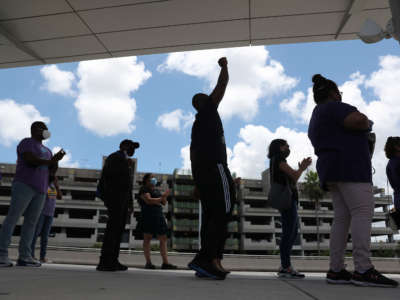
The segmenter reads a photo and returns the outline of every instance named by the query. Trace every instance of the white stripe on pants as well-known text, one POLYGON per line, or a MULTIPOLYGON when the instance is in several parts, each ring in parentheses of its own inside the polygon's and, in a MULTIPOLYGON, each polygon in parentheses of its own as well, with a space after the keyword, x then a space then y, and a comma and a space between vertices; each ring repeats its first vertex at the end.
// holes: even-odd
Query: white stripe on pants
POLYGON ((337 272, 344 268, 344 256, 348 239, 349 227, 351 230, 352 241, 353 247, 353 258, 356 271, 363 273, 373 266, 370 260, 371 224, 374 212, 374 199, 371 183, 337 182, 329 183, 329 188, 331 192, 334 211, 334 218, 330 238, 330 269, 337 272))
POLYGON ((227 177, 226 176, 224 168, 222 164, 217 164, 221 178, 222 183, 223 187, 225 202, 226 209, 226 213, 229 213, 231 207, 230 198, 230 189, 227 177))

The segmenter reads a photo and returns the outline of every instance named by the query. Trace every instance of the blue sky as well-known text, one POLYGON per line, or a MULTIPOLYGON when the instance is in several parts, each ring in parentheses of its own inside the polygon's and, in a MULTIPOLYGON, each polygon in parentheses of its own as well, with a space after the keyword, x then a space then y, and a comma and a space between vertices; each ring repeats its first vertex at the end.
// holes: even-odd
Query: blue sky
MULTIPOLYGON (((291 143, 293 153, 289 161, 294 165, 302 157, 312 155, 312 150, 305 135, 312 102, 308 90, 311 86, 311 76, 317 72, 336 81, 344 92, 344 101, 357 106, 374 121, 379 138, 377 146, 380 152, 387 135, 399 135, 400 116, 394 106, 399 91, 400 73, 395 71, 400 64, 399 44, 393 40, 387 40, 376 44, 366 45, 359 41, 350 41, 298 44, 202 51, 197 52, 142 56, 111 61, 60 64, 45 71, 40 66, 0 70, 2 86, 0 96, 0 162, 14 163, 16 159, 16 146, 19 140, 28 134, 29 130, 21 128, 21 124, 27 124, 38 116, 50 119, 49 126, 52 136, 47 145, 51 148, 60 146, 68 150, 69 156, 63 164, 85 168, 100 168, 102 156, 115 151, 122 139, 129 138, 139 141, 142 145, 135 155, 138 159, 138 170, 171 173, 175 168, 188 167, 187 147, 190 143, 191 121, 195 112, 191 106, 191 97, 197 92, 210 92, 218 73, 216 57, 227 54, 229 67, 233 67, 225 106, 220 108, 230 155, 230 167, 241 176, 257 178, 266 165, 266 147, 270 140, 281 135, 291 143), (181 110, 169 116, 159 117, 177 110, 181 110), (81 105, 75 104, 79 98, 81 105), (23 106, 29 104, 35 108, 23 106)), ((384 173, 385 157, 379 152, 374 159, 378 171, 374 178, 381 185, 385 182, 384 173)))

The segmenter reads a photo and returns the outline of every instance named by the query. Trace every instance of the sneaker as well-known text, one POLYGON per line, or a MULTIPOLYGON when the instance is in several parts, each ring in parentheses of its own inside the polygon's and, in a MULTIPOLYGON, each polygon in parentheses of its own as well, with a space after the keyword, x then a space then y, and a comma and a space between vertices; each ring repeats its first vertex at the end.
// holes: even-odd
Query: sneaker
POLYGON ((156 269, 156 266, 154 265, 150 262, 151 263, 146 263, 145 268, 145 269, 149 269, 153 270, 156 269))
POLYGON ((97 264, 96 270, 99 271, 112 272, 117 271, 119 270, 116 264, 111 265, 99 264, 98 266, 97 264))
POLYGON ((201 278, 206 278, 208 277, 196 271, 195 274, 196 277, 201 278))
POLYGON ((300 279, 305 278, 305 275, 301 273, 300 273, 292 267, 291 266, 287 268, 284 268, 280 267, 280 268, 277 275, 281 278, 285 278, 300 279))
POLYGON ((396 281, 388 278, 384 276, 379 272, 373 268, 370 269, 364 273, 360 273, 356 271, 353 274, 351 281, 354 284, 358 286, 362 286, 383 287, 397 287, 399 283, 396 281))
POLYGON ((11 260, 7 257, 0 260, 0 268, 5 267, 13 267, 13 264, 11 260))
POLYGON ((178 269, 178 267, 174 265, 167 263, 169 264, 165 264, 163 263, 161 267, 161 269, 168 270, 174 270, 178 269))
POLYGON ((17 266, 30 267, 41 267, 41 263, 38 261, 33 259, 31 260, 24 260, 18 259, 17 262, 17 266))
POLYGON ((117 261, 116 266, 117 271, 126 271, 128 270, 128 266, 124 265, 119 262, 118 263, 117 261))
POLYGON ((327 283, 334 284, 351 284, 352 273, 348 272, 346 269, 342 269, 341 271, 337 272, 335 272, 331 270, 328 271, 326 275, 326 279, 327 283))
POLYGON ((189 268, 195 271, 204 277, 206 277, 217 280, 224 280, 226 277, 226 273, 223 272, 215 268, 211 263, 202 261, 197 259, 193 259, 188 265, 189 268))
POLYGON ((54 262, 46 258, 41 258, 40 261, 42 264, 45 263, 52 263, 54 262))

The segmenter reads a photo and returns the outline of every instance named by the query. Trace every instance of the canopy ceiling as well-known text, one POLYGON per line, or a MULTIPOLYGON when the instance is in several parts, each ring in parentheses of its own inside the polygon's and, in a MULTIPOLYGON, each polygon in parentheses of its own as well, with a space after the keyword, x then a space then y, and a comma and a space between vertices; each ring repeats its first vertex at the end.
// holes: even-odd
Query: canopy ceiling
POLYGON ((177 51, 253 45, 263 45, 357 39, 356 34, 367 16, 384 27, 391 15, 388 0, 150 0, 0 0, 0 68, 76 61, 123 56, 172 52, 177 51))

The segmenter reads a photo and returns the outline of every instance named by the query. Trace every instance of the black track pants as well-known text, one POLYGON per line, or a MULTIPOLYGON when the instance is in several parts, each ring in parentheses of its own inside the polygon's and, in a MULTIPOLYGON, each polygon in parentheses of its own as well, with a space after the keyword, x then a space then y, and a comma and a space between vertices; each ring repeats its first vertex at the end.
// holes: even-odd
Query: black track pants
POLYGON ((233 205, 236 200, 236 195, 235 186, 228 167, 222 164, 216 164, 215 166, 194 171, 195 183, 199 191, 202 208, 201 244, 201 249, 197 257, 199 259, 209 261, 216 258, 222 259, 225 243, 228 236, 228 224, 232 216, 233 205))

